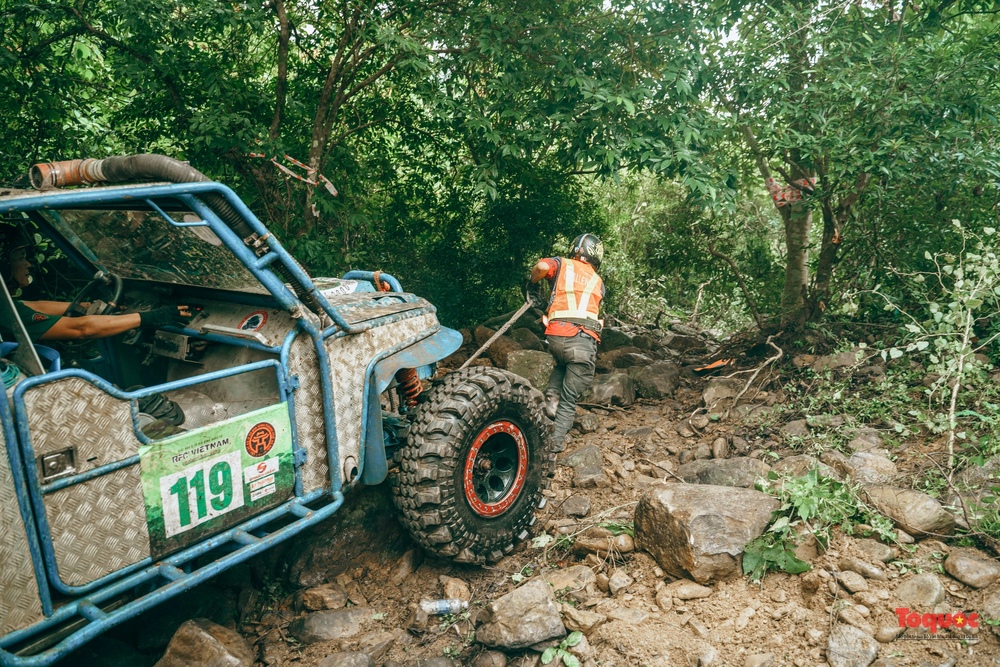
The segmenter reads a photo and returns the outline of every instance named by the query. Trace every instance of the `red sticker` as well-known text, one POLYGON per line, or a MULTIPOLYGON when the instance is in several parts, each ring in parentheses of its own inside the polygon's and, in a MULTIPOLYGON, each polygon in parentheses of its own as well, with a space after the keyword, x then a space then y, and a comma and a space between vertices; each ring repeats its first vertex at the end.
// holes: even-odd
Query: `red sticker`
POLYGON ((265 456, 271 449, 275 443, 276 439, 276 435, 274 427, 269 422, 261 422, 252 427, 247 434, 245 442, 245 449, 250 456, 257 458, 265 456))
POLYGON ((255 311, 242 320, 238 327, 240 330, 247 331, 257 331, 263 327, 266 322, 268 317, 266 311, 255 311))
POLYGON ((47 320, 49 316, 39 313, 35 313, 32 318, 33 323, 34 322, 42 322, 47 320))

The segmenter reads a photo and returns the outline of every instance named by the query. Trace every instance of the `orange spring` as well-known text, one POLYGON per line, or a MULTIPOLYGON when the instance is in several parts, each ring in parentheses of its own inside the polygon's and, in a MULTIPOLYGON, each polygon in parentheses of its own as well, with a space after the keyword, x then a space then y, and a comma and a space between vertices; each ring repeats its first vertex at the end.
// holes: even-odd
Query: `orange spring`
POLYGON ((417 373, 416 369, 402 369, 396 373, 396 378, 399 385, 398 390, 402 398, 408 407, 412 408, 416 406, 418 397, 422 391, 422 386, 417 373))

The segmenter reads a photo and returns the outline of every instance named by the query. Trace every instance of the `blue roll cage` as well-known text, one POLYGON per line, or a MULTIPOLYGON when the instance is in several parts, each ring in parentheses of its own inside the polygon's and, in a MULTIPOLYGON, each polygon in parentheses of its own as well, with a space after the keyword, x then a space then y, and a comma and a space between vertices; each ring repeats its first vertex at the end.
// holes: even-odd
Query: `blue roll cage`
MULTIPOLYGON (((281 308, 295 315, 306 308, 270 268, 276 261, 307 290, 334 324, 321 330, 305 317, 296 317, 297 329, 289 331, 279 347, 221 334, 204 334, 185 328, 169 329, 177 333, 278 354, 279 360, 266 360, 125 393, 91 372, 69 369, 26 379, 15 387, 12 412, 7 401, 0 401, 0 417, 17 498, 34 569, 44 620, 0 637, 0 667, 46 667, 106 631, 293 536, 333 515, 344 502, 330 364, 324 341, 434 311, 433 305, 353 325, 325 298, 302 268, 228 186, 215 182, 99 188, 47 193, 0 201, 0 214, 135 201, 151 207, 176 227, 207 226, 264 287, 281 308), (290 413, 295 466, 294 497, 278 506, 156 562, 150 557, 79 587, 60 581, 42 496, 137 462, 136 456, 43 485, 33 465, 24 401, 25 391, 42 384, 76 376, 130 404, 135 435, 142 443, 150 443, 137 426, 138 399, 151 393, 172 390, 235 375, 270 369, 275 372, 281 401, 287 404, 290 413), (304 493, 300 471, 308 453, 299 445, 295 422, 294 394, 299 378, 289 373, 288 356, 297 336, 308 335, 317 355, 331 487, 304 493), (270 251, 259 257, 198 197, 209 192, 223 196, 259 237, 266 237, 270 251), (66 625, 70 624, 70 634, 51 647, 31 655, 15 654, 15 647, 66 625), (155 200, 166 198, 178 200, 200 216, 200 221, 178 222, 163 212, 155 200), (114 609, 100 608, 141 586, 152 589, 114 609), (229 552, 198 568, 194 560, 220 547, 229 552), (56 607, 52 591, 78 597, 56 607), (268 526, 283 519, 278 528, 268 526)), ((366 484, 377 484, 386 477, 388 465, 378 396, 388 387, 399 368, 418 368, 426 378, 433 364, 454 352, 462 343, 459 332, 436 325, 379 354, 368 363, 364 395, 359 480, 366 484)), ((77 238, 63 238, 62 249, 79 261, 96 259, 77 238)), ((351 271, 343 279, 375 281, 375 272, 351 271)), ((398 279, 384 273, 379 276, 396 293, 403 291, 398 279)), ((58 241, 60 232, 49 228, 58 241)))

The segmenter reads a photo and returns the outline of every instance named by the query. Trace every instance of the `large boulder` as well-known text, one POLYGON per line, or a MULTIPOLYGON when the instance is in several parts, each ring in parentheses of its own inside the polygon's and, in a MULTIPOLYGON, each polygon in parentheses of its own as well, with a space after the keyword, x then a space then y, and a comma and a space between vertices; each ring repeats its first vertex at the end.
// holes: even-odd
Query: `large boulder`
POLYGON ((747 543, 762 534, 770 522, 772 512, 781 507, 778 500, 759 491, 735 487, 681 484, 670 484, 651 488, 640 500, 635 512, 635 539, 638 547, 650 553, 665 571, 676 577, 687 577, 703 584, 741 574, 742 552, 747 543))
POLYGON ((753 488, 757 479, 766 477, 771 468, 762 460, 745 457, 737 457, 729 459, 695 460, 680 466, 676 474, 687 483, 748 488, 753 488))
POLYGON ((183 623, 178 629, 171 640, 163 657, 156 663, 155 667, 187 667, 191 665, 197 665, 205 667, 250 667, 254 664, 255 658, 242 636, 235 632, 204 618, 197 618, 183 623))
POLYGON ((523 349, 509 352, 506 359, 507 363, 506 369, 511 372, 527 379, 532 386, 542 392, 547 388, 548 382, 555 365, 555 361, 549 353, 531 349, 523 349))
POLYGON ((956 519, 948 512, 931 496, 909 489, 901 489, 885 485, 870 485, 864 488, 865 495, 870 503, 891 519, 903 530, 913 536, 920 536, 932 534, 943 535, 951 535, 956 527, 956 519))
POLYGON ((600 335, 601 340, 599 347, 599 352, 605 352, 632 345, 632 337, 627 333, 617 329, 611 328, 605 328, 600 335))
POLYGON ((680 369, 675 363, 668 361, 656 361, 648 365, 630 368, 628 374, 634 381, 637 394, 641 397, 651 399, 659 399, 672 397, 678 386, 680 373, 680 369))
POLYGON ((519 344, 522 349, 544 351, 545 347, 541 339, 534 332, 527 328, 515 328, 508 334, 510 338, 519 344))
POLYGON ((522 649, 552 639, 563 637, 566 633, 560 614, 559 606, 554 599, 551 586, 541 577, 536 577, 513 591, 489 603, 481 616, 485 622, 476 630, 476 638, 481 644, 500 649, 522 649))
POLYGON ((583 396, 581 402, 602 405, 612 405, 626 407, 635 402, 635 386, 633 381, 626 373, 618 372, 613 374, 597 376, 583 396))

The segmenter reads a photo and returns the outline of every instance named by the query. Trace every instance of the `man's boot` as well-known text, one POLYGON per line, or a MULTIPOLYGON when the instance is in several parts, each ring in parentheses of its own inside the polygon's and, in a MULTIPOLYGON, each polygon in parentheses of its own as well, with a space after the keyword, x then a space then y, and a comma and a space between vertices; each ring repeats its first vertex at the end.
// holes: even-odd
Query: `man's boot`
POLYGON ((544 413, 550 420, 554 420, 555 418, 559 403, 559 397, 555 395, 547 396, 544 407, 544 413))

